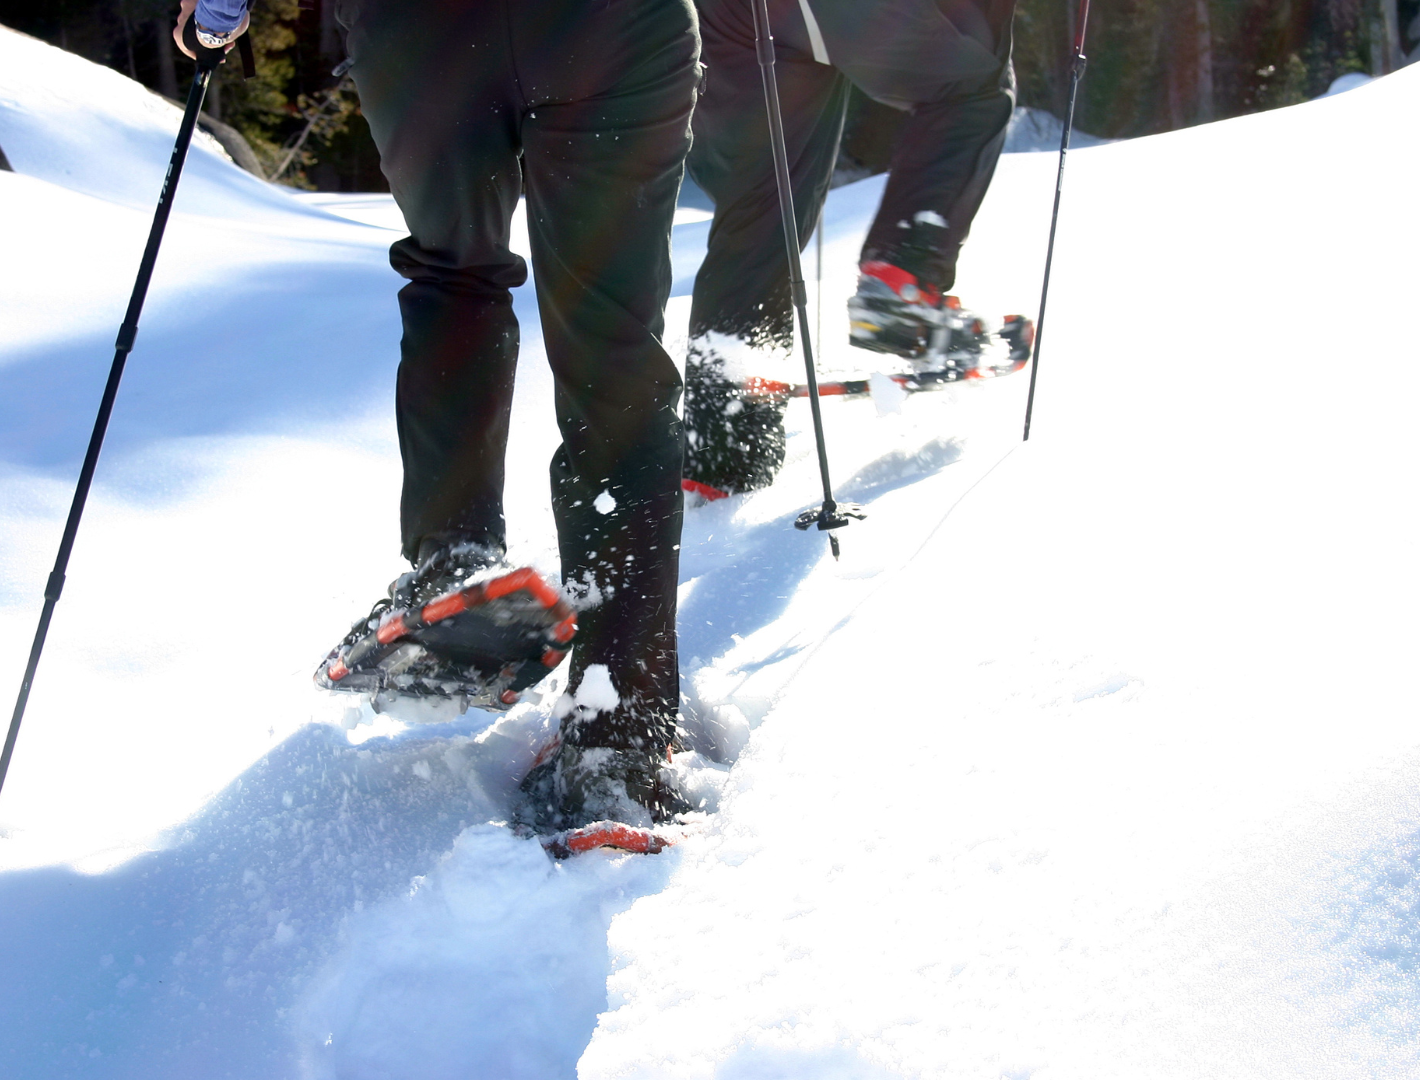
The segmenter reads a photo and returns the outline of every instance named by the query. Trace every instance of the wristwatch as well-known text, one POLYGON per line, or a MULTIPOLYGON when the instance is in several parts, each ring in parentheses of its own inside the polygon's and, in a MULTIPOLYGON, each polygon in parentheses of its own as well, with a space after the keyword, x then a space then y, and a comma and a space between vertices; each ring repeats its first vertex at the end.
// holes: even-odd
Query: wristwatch
POLYGON ((235 31, 220 32, 209 30, 194 22, 196 36, 199 43, 207 49, 221 49, 231 43, 234 38, 235 31))

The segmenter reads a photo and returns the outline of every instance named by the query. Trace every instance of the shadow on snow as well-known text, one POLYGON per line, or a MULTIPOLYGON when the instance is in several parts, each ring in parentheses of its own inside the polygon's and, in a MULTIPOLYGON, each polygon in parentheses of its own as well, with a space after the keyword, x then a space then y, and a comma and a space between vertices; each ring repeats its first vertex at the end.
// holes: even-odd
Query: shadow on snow
POLYGON ((502 817, 533 744, 491 732, 472 735, 486 717, 350 746, 342 732, 320 724, 305 728, 267 755, 176 832, 173 845, 96 876, 54 867, 0 876, 0 969, 26 977, 0 980, 0 1062, 7 1077, 283 1077, 299 1075, 383 1076, 407 1067, 426 1077, 461 1076, 481 1062, 503 1077, 569 1077, 606 1003, 607 928, 614 913, 664 883, 670 860, 584 859, 573 865, 552 864, 537 844, 485 823, 502 817), (377 1036, 362 1020, 365 1008, 381 1001, 384 1030, 377 1036), (393 955, 385 952, 390 924, 407 928, 393 955), (408 940, 422 904, 430 937, 408 940), (442 986, 443 1015, 423 996, 442 986), (422 1005, 416 1017, 398 1007, 410 995, 422 1005), (383 1060, 385 1046, 399 1046, 402 1064, 383 1060), (419 1030, 448 1029, 421 1047, 419 1030), (546 1033, 541 1045, 528 1045, 529 1031, 546 1033))

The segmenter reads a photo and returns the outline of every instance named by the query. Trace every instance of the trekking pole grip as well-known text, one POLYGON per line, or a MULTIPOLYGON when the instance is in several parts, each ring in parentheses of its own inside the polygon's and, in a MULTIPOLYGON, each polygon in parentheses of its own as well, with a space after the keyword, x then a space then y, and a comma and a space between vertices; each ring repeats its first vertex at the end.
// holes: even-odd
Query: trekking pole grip
POLYGON ((209 48, 203 45, 197 37, 195 13, 187 19, 183 27, 183 44, 193 55, 199 71, 211 71, 226 60, 227 48, 209 48))

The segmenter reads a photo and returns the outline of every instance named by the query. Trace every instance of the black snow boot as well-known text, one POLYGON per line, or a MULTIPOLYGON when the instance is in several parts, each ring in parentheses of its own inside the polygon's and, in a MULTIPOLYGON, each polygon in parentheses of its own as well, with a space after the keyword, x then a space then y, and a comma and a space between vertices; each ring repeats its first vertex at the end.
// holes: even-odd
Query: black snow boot
POLYGON ((857 291, 848 301, 851 344, 860 348, 914 359, 924 356, 933 342, 934 334, 943 323, 941 310, 944 303, 941 290, 899 266, 876 260, 862 263, 857 291))
POLYGON ((691 481, 728 494, 768 488, 785 460, 786 444, 784 417, 792 386, 786 383, 729 371, 723 361, 712 352, 692 345, 688 356, 684 397, 684 423, 686 434, 684 476, 691 481))
POLYGON ((541 834, 551 834, 604 822, 614 823, 643 829, 668 822, 692 809, 680 794, 665 758, 642 750, 577 746, 559 737, 542 752, 521 785, 514 815, 519 824, 541 834))

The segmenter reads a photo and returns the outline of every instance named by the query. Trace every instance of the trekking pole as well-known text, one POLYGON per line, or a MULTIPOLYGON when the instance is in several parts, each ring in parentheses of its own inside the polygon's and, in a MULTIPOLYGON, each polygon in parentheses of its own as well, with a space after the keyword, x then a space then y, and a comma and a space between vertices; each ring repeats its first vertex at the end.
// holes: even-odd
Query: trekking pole
POLYGON ((795 521, 796 529, 806 530, 813 526, 829 533, 830 548, 835 559, 840 555, 839 541, 831 530, 848 525, 851 518, 864 519, 866 513, 856 504, 835 502, 832 493, 807 308, 807 293, 802 271, 798 231, 796 222, 781 111, 774 68, 775 58, 766 0, 753 0, 757 59, 761 68, 785 243, 789 260, 791 288, 802 340, 807 378, 808 397, 812 415, 824 500, 819 507, 801 513, 795 521))
POLYGON ((1038 317, 1036 321, 1034 346, 1022 441, 1029 439, 1041 341, 1044 325, 1046 306, 1066 158, 1073 122, 1079 83, 1086 66, 1084 45, 1090 0, 1080 0, 1077 29, 1074 41, 1071 77, 1066 116, 1063 128, 1053 208, 1038 317))
MULTIPOLYGON (((0 790, 3 786, 53 613, 65 583, 65 575, 128 354, 134 346, 140 316, 191 139, 213 71, 225 57, 224 50, 209 50, 197 45, 193 20, 189 17, 187 45, 198 55, 198 69, 193 81, 128 307, 117 337, 115 354, 86 452, 53 569, 44 589, 44 603, 0 760, 0 790)), ((239 39, 244 70, 251 73, 250 47, 245 37, 239 39)))
POLYGON ((815 334, 818 339, 822 339, 822 289, 823 267, 824 229, 823 215, 821 211, 819 223, 815 231, 816 265, 816 294, 815 317, 815 334))

